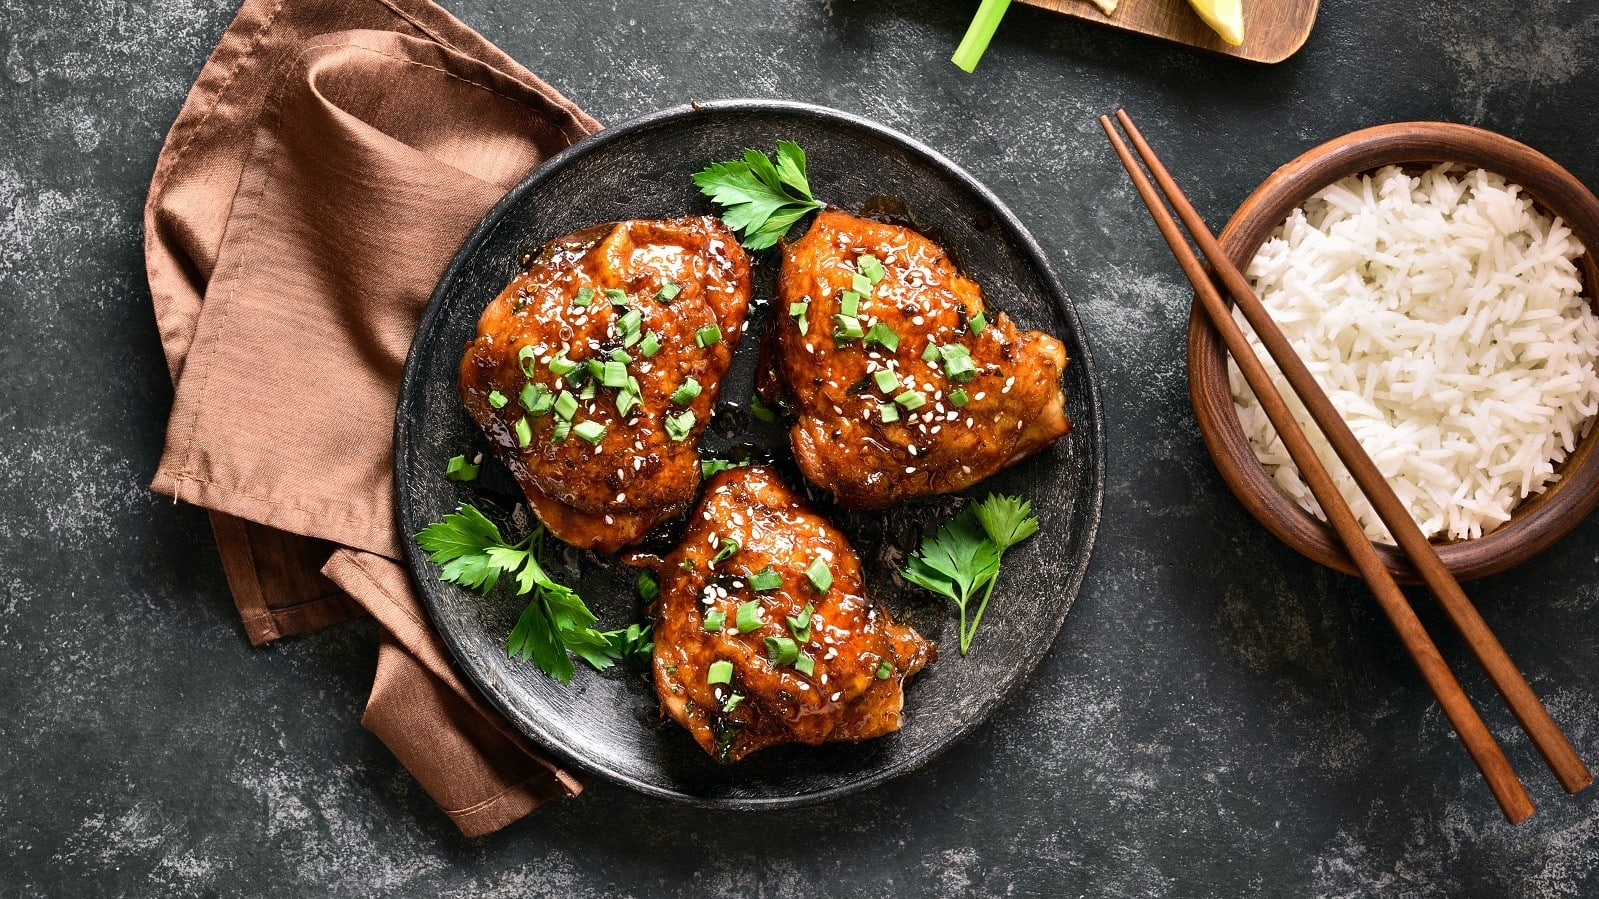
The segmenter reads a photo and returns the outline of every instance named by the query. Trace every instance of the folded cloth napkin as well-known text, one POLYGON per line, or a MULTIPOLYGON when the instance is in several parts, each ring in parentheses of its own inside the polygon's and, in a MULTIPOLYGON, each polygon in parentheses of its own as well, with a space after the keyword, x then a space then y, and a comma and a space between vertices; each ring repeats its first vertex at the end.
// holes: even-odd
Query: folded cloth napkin
POLYGON ((429 0, 247 0, 198 77, 158 159, 145 212, 146 263, 158 325, 176 391, 166 445, 152 489, 209 510, 227 578, 250 640, 256 645, 370 613, 382 627, 377 673, 363 718, 467 836, 492 832, 554 797, 580 791, 579 778, 544 758, 462 681, 424 617, 403 567, 392 485, 391 438, 399 377, 416 323, 443 269, 475 223, 527 171, 600 125, 498 49, 429 0))

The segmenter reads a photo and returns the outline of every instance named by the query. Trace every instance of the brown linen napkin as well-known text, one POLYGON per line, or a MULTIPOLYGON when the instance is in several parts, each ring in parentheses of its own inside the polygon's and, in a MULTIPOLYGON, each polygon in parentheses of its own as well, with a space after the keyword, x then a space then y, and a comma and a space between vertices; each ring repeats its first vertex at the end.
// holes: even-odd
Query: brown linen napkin
POLYGON ((394 509, 390 445, 398 381, 414 327, 442 270, 479 217, 530 168, 600 126, 594 120, 438 6, 426 0, 247 0, 197 79, 158 159, 146 208, 146 261, 157 320, 176 390, 167 441, 152 489, 209 509, 225 572, 251 642, 259 644, 371 613, 383 628, 378 671, 362 724, 378 735, 465 833, 472 837, 503 827, 554 796, 576 794, 582 781, 542 757, 462 682, 423 616, 403 567, 394 509))

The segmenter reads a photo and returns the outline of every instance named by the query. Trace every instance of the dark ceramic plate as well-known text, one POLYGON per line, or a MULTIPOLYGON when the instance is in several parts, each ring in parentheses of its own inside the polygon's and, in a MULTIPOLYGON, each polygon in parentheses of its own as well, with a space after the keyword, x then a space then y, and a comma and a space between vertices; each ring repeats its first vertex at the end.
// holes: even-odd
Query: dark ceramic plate
MULTIPOLYGON (((405 370, 396 424, 396 474, 401 526, 410 535, 469 500, 517 534, 526 530, 510 474, 491 462, 475 484, 457 485, 441 476, 449 457, 485 448, 456 393, 457 365, 482 310, 514 274, 522 249, 603 221, 711 212, 689 176, 710 163, 790 138, 806 149, 817 195, 847 209, 861 209, 885 196, 904 202, 919 226, 945 243, 992 303, 1024 327, 1048 330, 1063 340, 1071 359, 1064 381, 1073 432, 1056 446, 968 491, 973 497, 1000 490, 1030 497, 1043 524, 1040 535, 1012 550, 972 653, 963 659, 954 649, 953 609, 944 601, 902 584, 895 573, 924 530, 961 507, 964 497, 941 497, 881 513, 849 513, 818 503, 860 550, 874 597, 942 645, 942 658, 908 683, 904 729, 866 744, 775 747, 729 767, 712 761, 677 724, 663 719, 642 663, 596 672, 582 665, 568 687, 507 656, 503 646, 523 604, 502 588, 486 598, 441 581, 423 553, 410 546, 411 568, 434 623, 466 675, 519 729, 560 758, 650 794, 721 808, 789 807, 851 793, 921 765, 975 728, 1023 681, 1050 647, 1080 587, 1097 526, 1104 480, 1101 408, 1088 350, 1076 314, 1036 243, 1001 202, 953 163, 903 135, 853 116, 820 107, 767 101, 723 101, 669 109, 598 133, 548 161, 502 199, 469 237, 440 282, 417 332, 405 370)), ((701 447, 707 455, 746 454, 787 463, 785 433, 745 413, 775 273, 775 253, 757 259, 752 323, 723 387, 721 405, 701 447)), ((562 548, 553 554, 555 576, 575 586, 607 627, 640 618, 633 573, 610 558, 562 548)))

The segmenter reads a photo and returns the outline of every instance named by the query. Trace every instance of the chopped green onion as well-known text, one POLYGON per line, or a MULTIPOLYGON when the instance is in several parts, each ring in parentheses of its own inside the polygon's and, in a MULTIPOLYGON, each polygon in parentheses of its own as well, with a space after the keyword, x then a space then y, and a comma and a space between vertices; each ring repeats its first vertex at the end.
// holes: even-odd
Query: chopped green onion
POLYGON ((689 403, 701 394, 701 386, 695 378, 689 377, 671 396, 671 402, 678 405, 684 405, 689 403))
POLYGON ((496 409, 500 409, 505 407, 509 401, 505 395, 496 389, 489 392, 487 399, 490 406, 496 409))
POLYGON ((644 334, 640 350, 645 358, 652 358, 658 353, 661 348, 660 340, 653 330, 644 334))
POLYGON ((724 714, 733 712, 737 707, 745 698, 743 695, 734 693, 728 696, 721 707, 724 714))
POLYGON ((907 390, 894 397, 894 401, 908 411, 912 411, 926 404, 925 397, 919 392, 912 390, 907 390))
POLYGON ((625 364, 614 360, 603 362, 601 371, 597 376, 605 387, 619 389, 626 387, 628 383, 628 373, 625 364))
POLYGON ((882 281, 885 276, 885 272, 880 262, 874 255, 863 254, 857 258, 857 269, 868 278, 870 282, 874 285, 882 281))
POLYGON ((921 355, 923 361, 931 363, 937 362, 941 356, 940 349, 936 343, 929 342, 921 355))
POLYGON ((707 670, 707 685, 730 684, 733 671, 733 663, 726 660, 719 660, 712 663, 707 670))
POLYGON ((563 390, 553 403, 553 408, 557 416, 562 420, 571 421, 578 408, 578 401, 569 391, 563 390))
POLYGON ((968 320, 968 327, 973 335, 981 334, 986 327, 987 323, 986 317, 983 312, 979 312, 968 320))
POLYGON ((668 415, 665 419, 665 429, 672 440, 680 442, 687 439, 695 426, 696 418, 695 414, 691 408, 678 415, 668 415))
POLYGON ((969 397, 964 388, 957 388, 946 395, 951 406, 958 409, 967 405, 969 401, 969 397))
POLYGON ((786 621, 796 640, 801 643, 807 643, 811 637, 811 625, 814 609, 811 604, 807 603, 800 616, 788 616, 786 621))
POLYGON ((651 601, 659 594, 659 585, 654 575, 649 571, 641 571, 636 581, 637 590, 643 600, 647 602, 651 601))
POLYGON ((579 395, 580 399, 585 400, 591 400, 595 398, 597 394, 597 386, 595 382, 590 379, 583 387, 579 395))
POLYGON ((885 680, 889 678, 894 670, 891 662, 885 659, 880 662, 875 671, 875 677, 881 680, 885 680))
POLYGON ((859 313, 859 303, 862 296, 855 291, 849 290, 842 293, 840 305, 840 311, 842 315, 849 317, 857 317, 859 313))
POLYGON ((737 553, 740 549, 740 545, 736 540, 730 539, 724 539, 722 542, 718 551, 712 559, 710 564, 715 565, 727 560, 737 553))
POLYGON ((591 420, 586 420, 573 426, 573 432, 592 444, 598 444, 605 436, 608 428, 599 422, 591 420))
POLYGON ((768 423, 775 423, 778 419, 777 413, 763 402, 758 394, 752 394, 749 405, 752 413, 758 420, 768 423))
POLYGON ((590 305, 596 292, 591 287, 583 287, 578 291, 573 300, 573 305, 580 307, 586 307, 590 305))
POLYGON ((758 600, 750 600, 739 605, 736 614, 735 625, 740 633, 747 633, 761 627, 764 623, 760 615, 760 604, 758 600))
POLYGON ((899 407, 891 403, 884 403, 879 406, 880 420, 884 423, 892 423, 900 420, 899 407))
POLYGON ((635 330, 626 334, 624 338, 623 346, 627 348, 631 348, 641 340, 642 336, 640 332, 635 330))
POLYGON ((619 317, 617 321, 618 332, 625 335, 631 335, 639 332, 642 324, 642 312, 637 309, 630 309, 619 317))
POLYGON ((675 282, 668 281, 656 292, 655 299, 663 304, 669 304, 681 292, 681 287, 675 282))
POLYGON ((550 440, 552 444, 559 444, 564 442, 570 434, 572 427, 571 420, 559 419, 554 422, 554 426, 551 435, 550 440))
POLYGON ((884 322, 876 322, 864 335, 865 342, 882 344, 891 353, 897 351, 900 341, 898 334, 884 322))
POLYGON ((766 637, 765 643, 769 660, 774 666, 791 665, 795 663, 799 654, 798 646, 794 640, 788 637, 766 637))
POLYGON ((519 447, 526 448, 531 442, 531 427, 526 415, 518 419, 514 426, 515 435, 519 447))
POLYGON ((713 609, 705 613, 702 624, 702 630, 709 632, 719 632, 724 628, 726 619, 726 614, 724 610, 720 609, 713 609))
POLYGON ((445 472, 446 479, 463 482, 470 482, 475 480, 479 474, 480 466, 475 464, 469 463, 464 455, 457 455, 448 460, 445 472))
POLYGON ((852 291, 864 296, 869 295, 873 285, 870 279, 863 274, 858 273, 853 276, 851 285, 852 291))
POLYGON ((605 360, 595 359, 590 359, 585 362, 585 365, 588 375, 594 378, 603 378, 606 364, 605 360))
POLYGON ((959 382, 971 381, 976 375, 977 370, 966 347, 960 344, 952 344, 941 348, 946 377, 959 382))
POLYGON ((563 349, 549 362, 548 367, 553 374, 560 375, 565 375, 570 373, 577 369, 578 364, 568 359, 566 355, 567 351, 563 349))
POLYGON ((522 389, 519 399, 521 404, 527 413, 535 416, 545 414, 549 411, 553 402, 553 394, 541 384, 535 383, 527 383, 522 389))
POLYGON ((621 289, 612 288, 605 290, 605 295, 612 305, 627 305, 627 294, 621 289))
POLYGON ((794 663, 794 668, 801 673, 810 676, 814 676, 814 659, 808 655, 800 655, 794 663))
POLYGON ((885 369, 880 369, 873 374, 873 378, 878 389, 885 393, 891 393, 897 389, 900 385, 898 378, 892 371, 885 369))
POLYGON ((788 314, 795 319, 799 331, 802 336, 808 334, 808 319, 809 301, 802 301, 789 303, 788 314))
POLYGON ((631 411, 642 403, 640 397, 630 390, 619 390, 616 396, 615 405, 619 415, 626 417, 631 411))
POLYGON ((767 565, 763 570, 748 577, 749 586, 758 592, 769 592, 780 588, 783 584, 782 576, 774 570, 771 565, 767 565))
POLYGON ((719 472, 747 466, 749 462, 734 462, 712 458, 702 460, 700 464, 702 478, 708 478, 719 472))
POLYGON ((524 345, 518 352, 518 360, 519 366, 526 376, 531 377, 535 374, 537 361, 535 349, 530 345, 524 345))
POLYGON ((695 339, 697 345, 703 349, 719 342, 722 338, 722 333, 719 325, 713 323, 696 330, 695 339))
MULTIPOLYGON (((826 594, 833 582, 833 578, 829 565, 820 557, 813 559, 805 571, 807 577, 818 592, 826 594)), ((808 614, 805 619, 808 621, 808 614)))
POLYGON ((609 358, 613 361, 619 362, 625 365, 633 362, 634 358, 623 349, 612 350, 609 358))
POLYGON ((833 317, 835 328, 833 336, 837 339, 856 339, 864 336, 864 331, 858 319, 854 317, 835 313, 833 317))

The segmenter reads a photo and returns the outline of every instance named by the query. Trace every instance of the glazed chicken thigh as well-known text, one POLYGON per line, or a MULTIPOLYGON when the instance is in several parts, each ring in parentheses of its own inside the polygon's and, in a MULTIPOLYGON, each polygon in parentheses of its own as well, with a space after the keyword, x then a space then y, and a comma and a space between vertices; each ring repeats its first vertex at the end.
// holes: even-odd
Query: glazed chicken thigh
POLYGON ((919 496, 960 490, 1051 444, 1070 431, 1060 381, 1067 360, 1063 344, 1042 332, 1019 330, 1005 314, 987 312, 979 285, 959 273, 939 245, 911 229, 830 209, 822 211, 804 236, 785 248, 778 285, 779 315, 769 336, 767 374, 760 391, 770 401, 784 395, 797 412, 789 438, 803 475, 849 508, 879 508, 919 496))
POLYGON ((864 595, 859 559, 842 534, 814 512, 767 467, 750 467, 722 472, 712 478, 679 546, 667 557, 634 556, 629 563, 653 568, 661 584, 655 614, 653 672, 663 710, 685 727, 706 751, 722 761, 736 761, 759 749, 785 742, 861 741, 900 729, 904 682, 929 662, 933 647, 910 627, 893 623, 888 613, 864 595))
POLYGON ((598 226, 550 241, 485 309, 461 363, 459 385, 466 409, 518 481, 534 511, 554 536, 580 547, 610 552, 641 539, 651 528, 687 508, 700 481, 697 445, 743 330, 750 297, 749 261, 736 239, 717 218, 706 216, 657 221, 637 220, 598 226))

